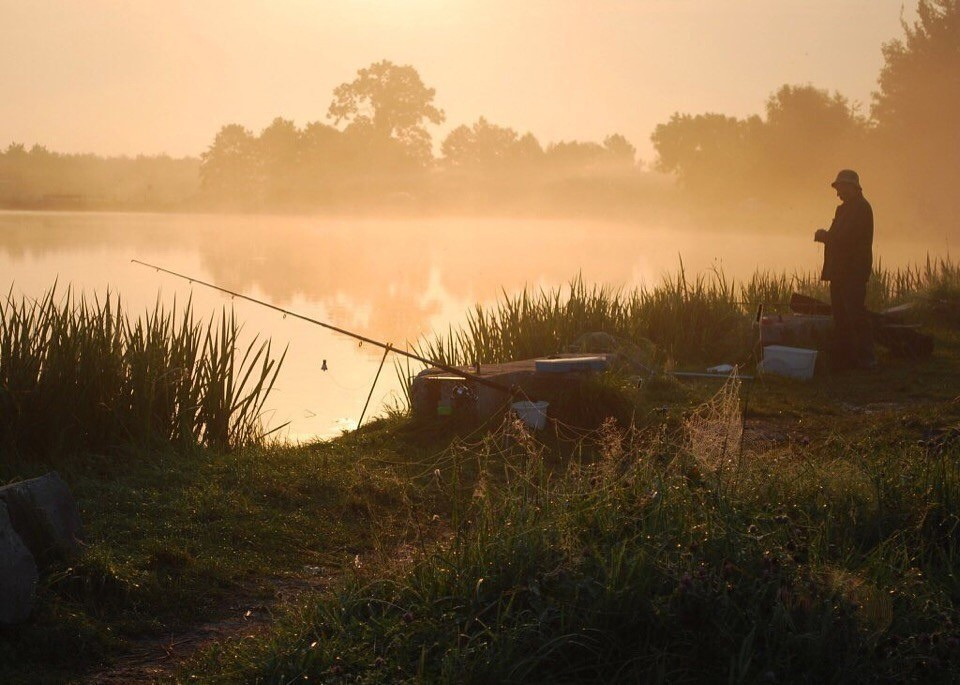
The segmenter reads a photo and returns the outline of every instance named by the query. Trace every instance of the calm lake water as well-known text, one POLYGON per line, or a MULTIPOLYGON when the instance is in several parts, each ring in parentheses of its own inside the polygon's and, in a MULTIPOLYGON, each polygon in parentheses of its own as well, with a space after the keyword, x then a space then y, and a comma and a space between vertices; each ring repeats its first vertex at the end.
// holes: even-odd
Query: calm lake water
MULTIPOLYGON (((153 263, 399 347, 462 322, 464 313, 478 303, 493 304, 504 291, 561 287, 580 273, 586 282, 629 288, 656 284, 664 274, 677 272, 681 255, 688 276, 718 268, 729 278, 743 278, 758 270, 809 272, 819 268, 822 248, 809 235, 765 236, 729 233, 713 236, 670 226, 582 221, 440 218, 384 220, 319 217, 0 212, 0 287, 16 296, 37 297, 56 283, 88 296, 119 293, 129 314, 139 314, 160 301, 168 305, 192 297, 196 312, 208 317, 232 305, 247 334, 272 338, 277 351, 289 344, 289 353, 268 404, 267 428, 290 422, 279 434, 291 440, 333 436, 356 425, 380 362, 382 350, 316 326, 131 263, 132 258, 153 263)), ((945 253, 946 245, 885 240, 878 236, 875 250, 886 267, 900 266, 945 253)), ((375 388, 368 416, 379 414, 399 397, 399 381, 389 360, 375 388)))

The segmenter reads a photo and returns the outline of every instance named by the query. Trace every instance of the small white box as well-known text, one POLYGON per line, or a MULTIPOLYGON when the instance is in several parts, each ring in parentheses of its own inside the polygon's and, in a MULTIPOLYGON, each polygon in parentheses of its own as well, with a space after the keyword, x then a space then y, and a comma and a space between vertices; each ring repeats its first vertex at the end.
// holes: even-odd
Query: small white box
POLYGON ((763 358, 759 366, 760 372, 783 376, 807 381, 813 377, 817 354, 817 350, 774 345, 770 345, 763 348, 763 358))
POLYGON ((512 409, 527 426, 535 430, 542 430, 546 425, 548 402, 544 401, 530 402, 532 401, 520 401, 512 404, 512 409))

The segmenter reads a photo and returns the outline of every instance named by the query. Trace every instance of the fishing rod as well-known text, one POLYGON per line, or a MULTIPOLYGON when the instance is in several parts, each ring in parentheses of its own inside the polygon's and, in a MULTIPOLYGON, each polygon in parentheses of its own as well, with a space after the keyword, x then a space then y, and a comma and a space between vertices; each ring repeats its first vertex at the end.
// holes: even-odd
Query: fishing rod
POLYGON ((393 352, 471 381, 510 395, 515 395, 515 389, 482 377, 477 374, 431 360, 411 352, 396 348, 391 343, 384 343, 351 331, 308 317, 272 304, 184 274, 178 273, 162 267, 131 258, 131 262, 143 266, 174 276, 192 283, 196 283, 221 292, 262 306, 290 316, 358 340, 362 343, 367 343, 385 350, 385 354, 393 352))

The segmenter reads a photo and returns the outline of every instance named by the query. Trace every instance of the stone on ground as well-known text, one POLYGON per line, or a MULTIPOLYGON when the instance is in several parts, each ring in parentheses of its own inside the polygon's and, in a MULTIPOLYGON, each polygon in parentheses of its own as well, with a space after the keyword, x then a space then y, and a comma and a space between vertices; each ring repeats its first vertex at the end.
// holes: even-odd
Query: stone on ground
POLYGON ((26 621, 29 617, 33 607, 38 576, 37 566, 32 555, 13 527, 5 503, 0 500, 0 624, 14 624, 26 621))
POLYGON ((79 553, 83 532, 78 505, 67 485, 55 471, 40 477, 6 486, 0 488, 0 500, 6 504, 13 527, 32 554, 38 566, 42 568, 55 561, 70 559, 79 553))

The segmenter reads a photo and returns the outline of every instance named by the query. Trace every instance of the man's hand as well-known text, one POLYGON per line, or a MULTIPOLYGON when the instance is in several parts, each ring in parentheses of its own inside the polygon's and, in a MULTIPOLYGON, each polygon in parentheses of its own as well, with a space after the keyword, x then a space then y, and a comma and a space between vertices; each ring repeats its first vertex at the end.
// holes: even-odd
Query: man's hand
POLYGON ((825 243, 827 239, 828 232, 824 229, 820 228, 815 232, 814 241, 817 242, 825 243))

